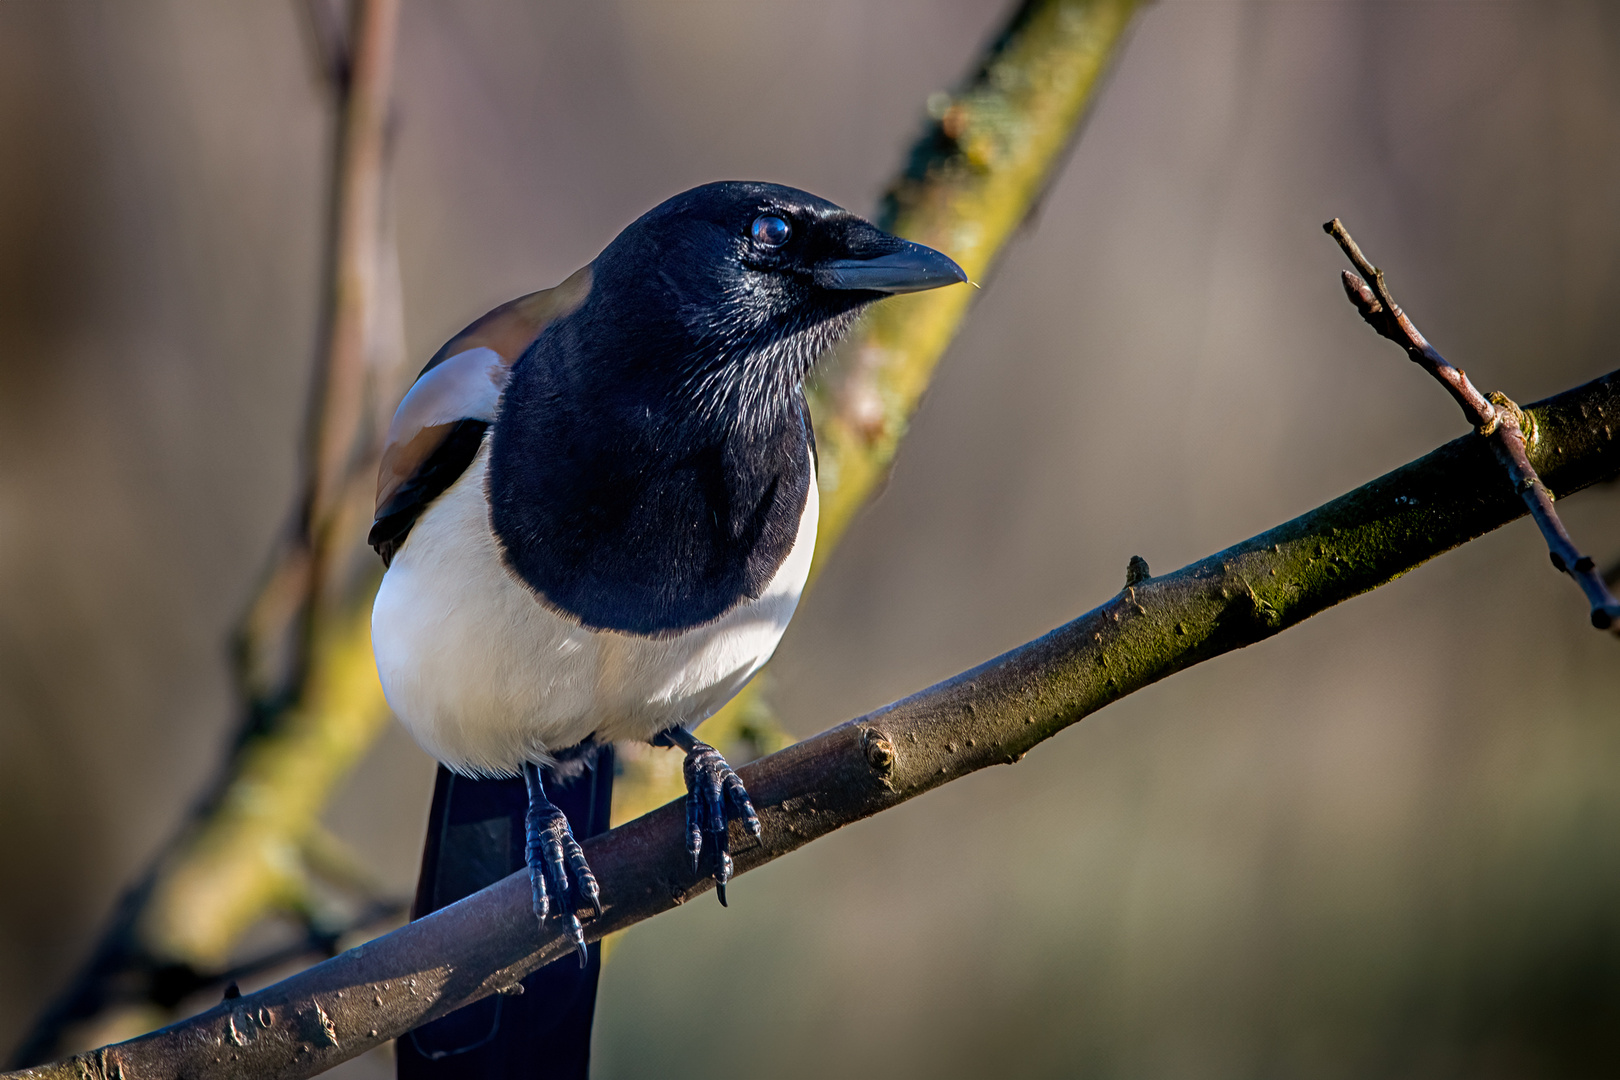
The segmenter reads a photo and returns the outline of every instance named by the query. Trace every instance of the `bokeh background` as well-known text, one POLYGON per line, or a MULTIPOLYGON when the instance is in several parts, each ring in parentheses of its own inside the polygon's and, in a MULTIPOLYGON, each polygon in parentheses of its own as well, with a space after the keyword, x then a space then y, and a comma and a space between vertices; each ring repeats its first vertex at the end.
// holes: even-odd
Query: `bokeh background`
MULTIPOLYGON (((596 1073, 618 1076, 1549 1076, 1614 1075, 1620 1055, 1620 645, 1587 628, 1580 598, 1522 521, 1271 641, 1142 691, 1029 754, 842 832, 738 881, 730 909, 693 904, 625 933, 604 971, 596 1073)), ((1620 7, 1591 2, 1165 2, 1145 10, 1060 180, 986 288, 923 405, 886 493, 865 513, 809 597, 772 666, 773 701, 789 730, 805 736, 1022 642, 1117 592, 1132 553, 1167 571, 1290 517, 1463 432, 1452 402, 1357 320, 1335 280, 1343 261, 1319 224, 1341 214, 1430 338, 1482 384, 1528 402, 1620 365, 1620 7)), ((201 791, 235 729, 225 639, 251 594, 291 495, 315 343, 333 118, 308 29, 294 0, 0 0, 0 1044, 11 1047, 45 997, 65 985, 115 898, 201 791)), ((926 95, 953 83, 1006 11, 988 0, 597 0, 407 0, 400 32, 396 196, 408 350, 416 361, 493 303, 556 282, 667 194, 713 178, 770 178, 869 210, 919 125, 926 95)), ((342 792, 328 818, 403 893, 413 881, 433 768, 396 727, 342 792)), ((1601 562, 1620 558, 1620 491, 1611 485, 1569 500, 1565 520, 1601 562)), ((342 1067, 354 1079, 390 1075, 385 1053, 342 1067)))

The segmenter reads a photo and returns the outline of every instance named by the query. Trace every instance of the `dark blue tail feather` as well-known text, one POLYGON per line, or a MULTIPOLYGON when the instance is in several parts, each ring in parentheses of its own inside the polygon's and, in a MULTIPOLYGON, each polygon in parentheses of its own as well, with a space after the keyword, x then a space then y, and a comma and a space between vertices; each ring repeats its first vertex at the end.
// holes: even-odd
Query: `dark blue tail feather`
MULTIPOLYGON (((495 995, 414 1030, 396 1042, 398 1080, 583 1080, 588 1074, 590 1041, 600 963, 600 946, 592 943, 584 968, 572 954, 526 977, 522 995, 495 995)), ((528 798, 523 779, 472 780, 439 768, 413 918, 445 906, 525 867, 524 824, 528 798)), ((552 803, 562 810, 580 841, 608 829, 613 767, 612 746, 590 744, 557 774, 547 774, 545 788, 552 803)))

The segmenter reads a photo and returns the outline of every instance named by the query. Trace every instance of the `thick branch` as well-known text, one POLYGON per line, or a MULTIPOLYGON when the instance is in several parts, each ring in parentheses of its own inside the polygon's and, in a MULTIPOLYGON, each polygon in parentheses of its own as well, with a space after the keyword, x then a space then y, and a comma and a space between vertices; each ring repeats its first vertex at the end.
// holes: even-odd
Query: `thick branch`
MULTIPOLYGON (((762 844, 733 835, 737 873, 743 873, 846 825, 984 767, 1015 762, 1035 745, 1119 698, 1194 664, 1262 640, 1334 605, 1389 581, 1432 557, 1519 517, 1526 511, 1483 438, 1471 434, 1285 524, 1171 574, 1141 580, 1091 612, 984 665, 740 769, 765 826, 762 844)), ((505 987, 572 948, 564 937, 541 934, 532 916, 526 875, 519 873, 448 908, 273 986, 133 1041, 11 1076, 47 1080, 188 1077, 298 1078, 313 1075, 422 1023, 505 987)), ((710 889, 713 881, 694 878, 682 844, 684 810, 675 802, 585 844, 608 905, 605 915, 587 925, 592 940, 665 911, 710 889)), ((1620 474, 1620 371, 1530 408, 1541 437, 1533 452, 1541 477, 1562 495, 1620 474)))

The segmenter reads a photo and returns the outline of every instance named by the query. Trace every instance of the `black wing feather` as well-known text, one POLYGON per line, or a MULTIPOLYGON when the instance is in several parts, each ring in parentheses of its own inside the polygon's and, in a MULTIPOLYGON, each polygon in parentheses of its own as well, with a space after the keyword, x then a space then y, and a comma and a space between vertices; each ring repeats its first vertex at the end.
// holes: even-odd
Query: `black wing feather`
POLYGON ((475 458, 490 425, 484 420, 464 419, 455 423, 445 439, 378 512, 367 541, 389 566, 421 514, 463 474, 475 458))

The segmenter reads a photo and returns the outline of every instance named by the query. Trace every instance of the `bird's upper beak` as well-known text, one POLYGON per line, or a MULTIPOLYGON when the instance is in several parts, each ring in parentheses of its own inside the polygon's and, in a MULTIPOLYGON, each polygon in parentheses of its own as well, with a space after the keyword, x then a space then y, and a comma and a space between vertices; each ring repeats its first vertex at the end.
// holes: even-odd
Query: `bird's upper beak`
POLYGON ((937 250, 909 241, 896 240, 901 246, 899 250, 869 258, 828 260, 816 267, 815 280, 823 288, 839 290, 863 290, 893 294, 915 292, 968 281, 967 275, 953 260, 937 250))

